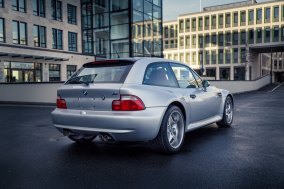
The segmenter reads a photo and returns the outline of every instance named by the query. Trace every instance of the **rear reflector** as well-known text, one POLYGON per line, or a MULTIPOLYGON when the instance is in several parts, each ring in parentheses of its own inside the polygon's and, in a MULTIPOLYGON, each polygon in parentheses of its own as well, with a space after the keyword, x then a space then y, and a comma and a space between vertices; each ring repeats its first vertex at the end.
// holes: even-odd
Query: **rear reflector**
POLYGON ((57 102, 56 105, 57 103, 57 108, 63 109, 67 109, 66 101, 63 99, 62 100, 60 96, 58 96, 57 98, 57 102))
POLYGON ((112 103, 112 110, 115 111, 138 111, 146 109, 144 104, 140 98, 132 95, 122 95, 120 99, 121 100, 114 100, 112 103))

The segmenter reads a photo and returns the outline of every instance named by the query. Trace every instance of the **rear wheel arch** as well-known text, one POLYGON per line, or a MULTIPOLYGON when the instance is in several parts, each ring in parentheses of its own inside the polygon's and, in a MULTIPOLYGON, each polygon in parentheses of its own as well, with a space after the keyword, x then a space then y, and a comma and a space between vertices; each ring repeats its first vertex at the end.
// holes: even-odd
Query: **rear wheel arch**
POLYGON ((186 112, 184 107, 183 104, 177 101, 172 102, 171 104, 169 104, 168 108, 172 106, 176 106, 179 107, 183 114, 184 120, 186 124, 187 117, 186 116, 186 112))

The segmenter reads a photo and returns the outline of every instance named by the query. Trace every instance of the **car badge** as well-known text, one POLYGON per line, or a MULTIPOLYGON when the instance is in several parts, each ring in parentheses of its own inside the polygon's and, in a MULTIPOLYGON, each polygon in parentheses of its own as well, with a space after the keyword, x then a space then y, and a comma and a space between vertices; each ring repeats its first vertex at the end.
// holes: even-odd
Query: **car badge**
POLYGON ((83 93, 85 96, 88 94, 87 90, 84 90, 83 93))

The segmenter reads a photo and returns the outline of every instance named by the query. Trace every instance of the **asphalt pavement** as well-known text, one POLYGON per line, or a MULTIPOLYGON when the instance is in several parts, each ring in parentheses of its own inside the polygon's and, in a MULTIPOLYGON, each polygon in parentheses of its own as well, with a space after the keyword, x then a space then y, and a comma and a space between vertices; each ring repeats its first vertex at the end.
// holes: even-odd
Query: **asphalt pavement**
POLYGON ((234 122, 231 128, 218 128, 215 124, 187 133, 183 147, 180 153, 173 155, 160 154, 153 151, 145 144, 105 144, 100 142, 87 145, 79 145, 62 136, 52 125, 50 114, 54 107, 0 105, 0 188, 38 188, 101 188, 105 189, 128 188, 184 188, 249 189, 253 188, 284 189, 284 84, 271 92, 266 88, 259 91, 235 95, 235 113, 234 122))

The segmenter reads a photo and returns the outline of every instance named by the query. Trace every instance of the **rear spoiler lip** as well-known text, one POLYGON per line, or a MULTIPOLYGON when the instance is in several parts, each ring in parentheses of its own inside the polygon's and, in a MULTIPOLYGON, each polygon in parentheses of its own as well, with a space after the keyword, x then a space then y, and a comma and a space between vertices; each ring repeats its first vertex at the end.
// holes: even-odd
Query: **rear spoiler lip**
POLYGON ((105 60, 95 61, 83 64, 83 67, 101 67, 101 66, 103 67, 119 65, 121 66, 126 65, 132 65, 138 60, 132 59, 134 60, 125 59, 127 60, 121 59, 117 59, 119 60, 105 60))

